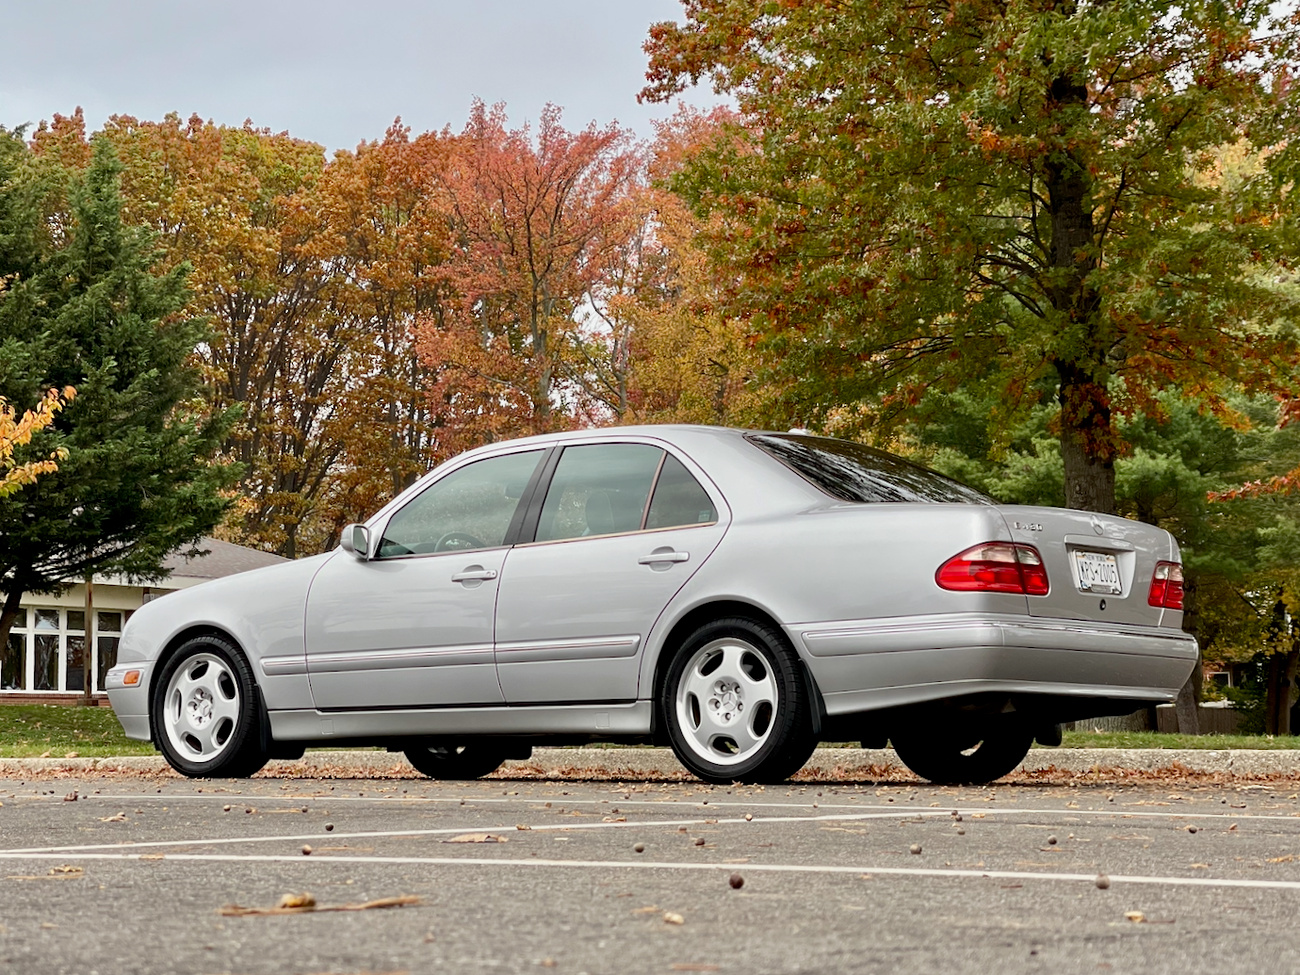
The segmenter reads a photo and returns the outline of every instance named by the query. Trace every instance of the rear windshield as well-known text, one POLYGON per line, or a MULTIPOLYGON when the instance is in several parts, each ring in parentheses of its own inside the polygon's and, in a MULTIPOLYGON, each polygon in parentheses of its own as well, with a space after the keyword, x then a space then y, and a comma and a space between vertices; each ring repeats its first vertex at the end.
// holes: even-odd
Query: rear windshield
POLYGON ((747 437, 751 442, 773 456, 832 496, 845 501, 868 503, 896 502, 994 504, 994 500, 976 490, 938 473, 895 456, 857 443, 798 434, 758 434, 747 437))

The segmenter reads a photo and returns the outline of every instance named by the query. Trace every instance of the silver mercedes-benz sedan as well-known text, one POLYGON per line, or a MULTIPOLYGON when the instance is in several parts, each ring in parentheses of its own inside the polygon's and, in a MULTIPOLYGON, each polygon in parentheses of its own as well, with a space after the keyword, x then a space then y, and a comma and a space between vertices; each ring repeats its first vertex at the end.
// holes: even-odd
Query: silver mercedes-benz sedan
POLYGON ((892 746, 912 771, 935 782, 988 782, 1013 770, 1035 740, 1059 743, 1060 723, 1172 700, 1196 663, 1197 643, 1181 630, 1183 590, 1179 548, 1168 532, 1135 521, 1071 510, 1003 505, 942 475, 858 444, 812 436, 681 425, 584 431, 492 444, 443 464, 364 523, 347 527, 336 551, 203 584, 148 603, 129 620, 106 689, 128 736, 154 742, 174 768, 189 776, 246 776, 274 757, 298 757, 306 746, 382 745, 404 752, 417 770, 438 778, 477 778, 540 743, 666 742, 689 771, 713 783, 782 781, 803 766, 819 739, 892 746))

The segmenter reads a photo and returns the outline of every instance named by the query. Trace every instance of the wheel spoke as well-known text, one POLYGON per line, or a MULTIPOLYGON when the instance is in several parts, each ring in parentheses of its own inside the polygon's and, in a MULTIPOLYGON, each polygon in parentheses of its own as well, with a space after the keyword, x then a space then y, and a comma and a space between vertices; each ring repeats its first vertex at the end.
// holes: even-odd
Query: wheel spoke
POLYGON ((239 714, 239 703, 238 698, 226 698, 222 696, 216 696, 212 703, 212 723, 217 724, 224 718, 228 718, 236 722, 239 714))
POLYGON ((777 698, 777 691, 775 682, 770 673, 766 673, 764 677, 756 681, 742 671, 739 681, 742 687, 746 709, 751 712, 757 709, 758 705, 765 703, 775 707, 777 698))
POLYGON ((693 666, 687 675, 684 684, 684 689, 686 693, 695 695, 700 701, 703 708, 716 682, 718 671, 716 670, 707 676, 700 673, 698 666, 693 666))
POLYGON ((746 755, 765 740, 766 735, 761 736, 755 735, 752 729, 752 716, 744 720, 736 723, 730 731, 730 736, 736 743, 738 750, 738 755, 746 755))

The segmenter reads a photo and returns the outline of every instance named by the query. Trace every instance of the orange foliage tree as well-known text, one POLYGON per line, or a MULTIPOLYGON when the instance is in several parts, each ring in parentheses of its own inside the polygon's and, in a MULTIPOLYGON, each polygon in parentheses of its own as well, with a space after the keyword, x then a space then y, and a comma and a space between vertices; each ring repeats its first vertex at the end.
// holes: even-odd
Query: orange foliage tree
POLYGON ((635 227, 631 209, 641 170, 639 153, 625 132, 614 126, 571 132, 562 127, 559 110, 548 105, 534 135, 527 126, 509 131, 503 105, 490 108, 477 101, 447 167, 441 190, 453 235, 451 255, 441 269, 448 299, 423 316, 417 330, 420 356, 437 373, 429 395, 441 418, 439 448, 444 454, 503 437, 563 428, 591 412, 590 358, 618 355, 617 345, 599 341, 585 322, 607 266, 617 258, 635 227))

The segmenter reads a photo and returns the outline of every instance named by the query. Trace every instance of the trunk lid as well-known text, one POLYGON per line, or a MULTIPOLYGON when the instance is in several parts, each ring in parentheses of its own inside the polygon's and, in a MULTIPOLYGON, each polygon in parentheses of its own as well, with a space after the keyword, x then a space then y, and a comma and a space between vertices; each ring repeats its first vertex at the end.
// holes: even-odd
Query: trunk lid
POLYGON ((1041 553, 1051 586, 1048 595, 1026 597, 1030 616, 1145 625, 1180 624, 1182 612, 1148 605, 1148 594, 1157 561, 1181 561, 1177 547, 1170 533, 1145 523, 1084 511, 1042 507, 998 506, 1014 541, 1032 545, 1041 553))

